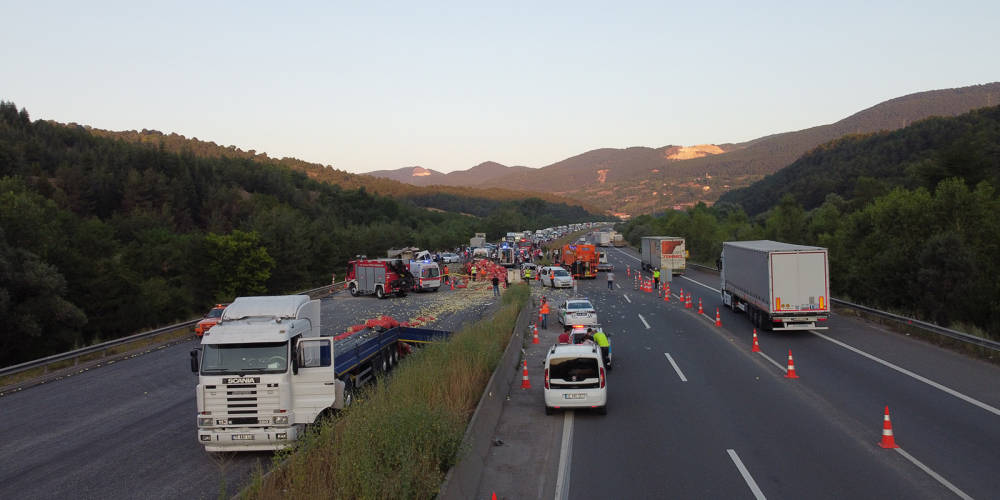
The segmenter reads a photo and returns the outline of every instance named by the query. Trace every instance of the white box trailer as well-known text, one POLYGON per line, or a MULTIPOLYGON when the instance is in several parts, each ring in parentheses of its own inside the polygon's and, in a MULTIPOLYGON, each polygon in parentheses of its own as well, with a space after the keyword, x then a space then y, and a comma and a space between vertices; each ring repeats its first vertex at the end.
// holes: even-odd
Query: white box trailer
POLYGON ((763 330, 780 329, 827 329, 816 324, 829 318, 830 306, 828 252, 826 248, 799 245, 764 240, 760 241, 724 242, 722 255, 719 260, 722 301, 734 311, 743 311, 747 313, 752 323, 763 330))
POLYGON ((486 243, 486 233, 475 233, 475 236, 472 238, 470 238, 470 248, 478 248, 485 247, 486 243))
POLYGON ((657 269, 663 272, 670 271, 672 275, 680 275, 685 271, 687 254, 684 237, 658 236, 642 237, 641 244, 641 252, 642 256, 641 263, 642 269, 650 271, 657 269))
POLYGON ((602 246, 606 247, 611 245, 612 238, 610 233, 606 231, 600 231, 596 233, 596 243, 598 246, 602 246))

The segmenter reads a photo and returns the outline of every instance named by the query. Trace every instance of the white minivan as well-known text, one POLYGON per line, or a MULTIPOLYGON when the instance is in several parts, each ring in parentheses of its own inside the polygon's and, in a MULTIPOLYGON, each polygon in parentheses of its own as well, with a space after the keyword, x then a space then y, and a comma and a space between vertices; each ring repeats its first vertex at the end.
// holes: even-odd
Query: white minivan
POLYGON ((545 360, 544 383, 544 400, 546 415, 552 415, 556 409, 594 409, 600 415, 606 414, 608 396, 607 392, 606 377, 602 354, 598 347, 589 345, 571 345, 562 344, 553 346, 548 352, 545 360))
POLYGON ((441 272, 438 264, 431 261, 410 261, 409 266, 410 273, 414 276, 416 282, 414 286, 414 291, 426 291, 437 292, 441 285, 441 272))

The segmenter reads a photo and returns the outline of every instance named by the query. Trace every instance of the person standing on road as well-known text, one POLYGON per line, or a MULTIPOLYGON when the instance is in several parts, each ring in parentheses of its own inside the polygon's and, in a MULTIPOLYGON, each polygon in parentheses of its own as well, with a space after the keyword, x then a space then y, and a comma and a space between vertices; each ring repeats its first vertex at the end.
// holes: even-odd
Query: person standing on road
POLYGON ((605 365, 609 364, 609 347, 610 345, 606 335, 600 330, 596 330, 598 331, 592 335, 594 340, 600 348, 605 365))
POLYGON ((539 311, 542 318, 541 325, 543 330, 547 328, 547 321, 548 315, 550 311, 549 304, 544 296, 541 301, 540 309, 539 311))
POLYGON ((449 283, 449 268, 446 264, 443 269, 444 273, 444 283, 449 283))
POLYGON ((613 272, 609 271, 606 273, 607 279, 607 281, 608 289, 613 291, 614 283, 614 279, 615 277, 613 272))
POLYGON ((654 285, 654 289, 659 289, 659 283, 660 273, 659 269, 654 269, 653 273, 654 285))
POLYGON ((499 287, 499 278, 495 273, 492 279, 492 281, 494 296, 500 296, 499 287))

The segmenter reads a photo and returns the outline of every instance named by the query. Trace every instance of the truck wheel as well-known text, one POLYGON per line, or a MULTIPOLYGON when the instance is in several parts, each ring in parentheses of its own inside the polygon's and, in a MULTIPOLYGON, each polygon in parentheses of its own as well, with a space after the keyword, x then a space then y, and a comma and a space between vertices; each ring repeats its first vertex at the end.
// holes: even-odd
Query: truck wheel
POLYGON ((545 409, 545 414, 548 415, 553 415, 554 413, 554 408, 546 406, 545 409))
POLYGON ((384 288, 380 286, 376 288, 375 293, 377 298, 381 300, 385 298, 385 295, 384 288))
POLYGON ((398 364, 399 360, 399 345, 398 344, 391 348, 391 350, 393 358, 393 365, 398 364))
POLYGON ((358 291, 357 287, 355 283, 351 283, 348 288, 351 296, 356 297, 358 296, 358 291))
POLYGON ((390 366, 389 357, 388 353, 384 353, 381 357, 381 363, 380 368, 382 373, 387 373, 389 370, 390 366))

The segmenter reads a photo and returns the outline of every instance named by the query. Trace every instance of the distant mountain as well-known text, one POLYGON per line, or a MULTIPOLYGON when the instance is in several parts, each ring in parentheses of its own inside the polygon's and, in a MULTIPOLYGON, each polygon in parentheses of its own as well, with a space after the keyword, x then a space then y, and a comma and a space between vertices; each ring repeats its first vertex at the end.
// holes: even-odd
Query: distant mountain
POLYGON ((982 85, 917 93, 883 102, 832 124, 767 136, 737 144, 704 145, 691 147, 670 146, 658 148, 636 147, 621 149, 600 149, 581 154, 542 168, 517 171, 476 183, 471 179, 466 185, 540 191, 563 195, 610 209, 632 213, 647 213, 678 205, 695 203, 699 201, 714 202, 722 194, 732 189, 746 186, 789 165, 805 153, 820 145, 849 134, 861 134, 897 129, 930 116, 955 116, 975 109, 1000 103, 1000 82, 982 85))
POLYGON ((366 173, 365 175, 395 180, 401 182, 419 186, 424 186, 432 184, 440 184, 439 179, 443 179, 446 174, 430 169, 414 166, 416 167, 408 167, 392 170, 380 170, 366 173))
POLYGON ((718 201, 740 204, 751 217, 777 204, 786 193, 791 193, 807 210, 822 206, 828 194, 835 194, 847 200, 856 200, 854 208, 859 208, 876 196, 883 194, 896 187, 933 189, 941 180, 953 177, 963 178, 970 187, 984 180, 1000 186, 1000 105, 976 110, 954 117, 934 117, 918 121, 898 130, 866 134, 852 134, 824 144, 812 150, 788 166, 747 187, 731 191, 721 196, 718 201))
POLYGON ((408 167, 392 170, 381 170, 365 173, 372 176, 391 179, 418 186, 438 185, 461 186, 474 186, 485 182, 497 177, 514 172, 532 170, 527 167, 519 166, 510 167, 491 161, 487 161, 469 169, 444 173, 420 167, 408 167))

